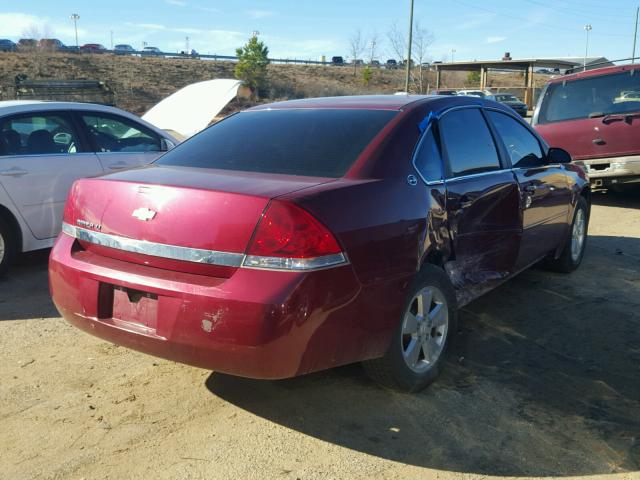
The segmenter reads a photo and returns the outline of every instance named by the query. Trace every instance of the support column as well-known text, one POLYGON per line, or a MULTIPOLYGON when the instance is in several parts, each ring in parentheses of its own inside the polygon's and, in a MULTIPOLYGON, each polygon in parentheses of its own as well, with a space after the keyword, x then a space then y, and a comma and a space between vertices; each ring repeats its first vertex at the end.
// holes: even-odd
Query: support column
POLYGON ((481 66, 480 77, 480 87, 481 91, 486 89, 487 81, 488 68, 484 66, 481 66))
POLYGON ((527 69, 525 73, 525 97, 524 101, 527 105, 530 110, 532 110, 534 106, 533 103, 533 64, 530 64, 527 69))
POLYGON ((441 71, 436 65, 436 89, 440 89, 441 81, 441 71))

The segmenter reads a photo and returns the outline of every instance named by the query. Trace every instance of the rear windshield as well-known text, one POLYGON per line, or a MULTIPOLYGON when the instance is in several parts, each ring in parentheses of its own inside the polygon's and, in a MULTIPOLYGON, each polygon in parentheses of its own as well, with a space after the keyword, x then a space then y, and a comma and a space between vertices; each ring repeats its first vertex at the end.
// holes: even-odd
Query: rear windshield
POLYGON ((640 73, 632 71, 550 84, 547 89, 542 101, 538 120, 540 124, 603 116, 609 114, 616 114, 640 111, 640 73))
POLYGON ((286 110, 247 111, 232 116, 210 127, 177 147, 161 157, 155 164, 205 168, 337 178, 343 176, 359 155, 379 131, 396 115, 396 111, 336 109, 292 109, 286 110))

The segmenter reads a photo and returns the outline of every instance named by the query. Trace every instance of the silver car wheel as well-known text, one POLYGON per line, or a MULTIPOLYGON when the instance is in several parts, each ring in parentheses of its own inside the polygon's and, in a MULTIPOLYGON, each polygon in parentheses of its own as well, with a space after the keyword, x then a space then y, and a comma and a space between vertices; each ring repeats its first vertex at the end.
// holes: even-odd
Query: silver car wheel
POLYGON ((433 286, 428 286, 419 291, 410 303, 403 320, 401 340, 401 345, 404 361, 409 368, 418 373, 422 373, 432 367, 441 355, 445 345, 449 321, 449 311, 445 295, 441 290, 433 286))
POLYGON ((585 240, 586 226, 586 218, 583 210, 581 208, 577 210, 572 229, 571 248, 571 257, 574 262, 577 262, 581 256, 585 240))
POLYGON ((5 255, 5 243, 4 238, 0 233, 0 265, 4 259, 5 255))

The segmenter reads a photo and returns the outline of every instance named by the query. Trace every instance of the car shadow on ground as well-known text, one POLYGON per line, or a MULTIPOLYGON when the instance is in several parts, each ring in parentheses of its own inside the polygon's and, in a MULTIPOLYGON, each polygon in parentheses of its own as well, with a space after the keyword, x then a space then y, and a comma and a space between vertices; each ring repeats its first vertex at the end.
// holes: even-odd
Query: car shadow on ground
POLYGON ((49 294, 47 264, 49 250, 42 250, 20 255, 5 277, 0 279, 0 321, 59 317, 59 314, 55 308, 49 294))
POLYGON ((611 191, 597 191, 592 194, 592 203, 597 205, 626 208, 640 208, 640 184, 639 186, 622 193, 611 191))
POLYGON ((448 354, 444 375, 424 392, 412 395, 382 389, 368 379, 357 365, 282 381, 250 380, 214 373, 205 382, 210 392, 249 412, 315 438, 389 460, 433 469, 487 475, 532 476, 586 475, 640 471, 640 301, 640 263, 632 263, 601 245, 609 237, 593 237, 581 269, 569 276, 531 269, 462 309, 458 338, 448 354), (603 276, 607 276, 608 291, 601 290, 603 276))

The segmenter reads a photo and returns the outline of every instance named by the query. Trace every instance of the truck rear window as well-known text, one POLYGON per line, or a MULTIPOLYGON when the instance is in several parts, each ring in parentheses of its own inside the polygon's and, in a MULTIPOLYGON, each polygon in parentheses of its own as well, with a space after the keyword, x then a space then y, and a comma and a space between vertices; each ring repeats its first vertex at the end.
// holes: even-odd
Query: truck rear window
POLYGON ((640 111, 640 74, 631 70, 625 72, 582 79, 553 83, 548 86, 542 100, 537 123, 541 124, 608 115, 640 111))
POLYGON ((242 171, 328 177, 342 177, 364 149, 397 112, 380 110, 334 109, 284 109, 278 110, 246 111, 232 116, 212 126, 180 145, 157 160, 156 164, 242 171))

